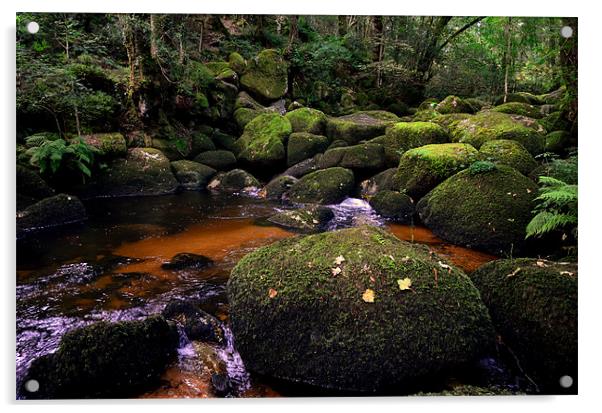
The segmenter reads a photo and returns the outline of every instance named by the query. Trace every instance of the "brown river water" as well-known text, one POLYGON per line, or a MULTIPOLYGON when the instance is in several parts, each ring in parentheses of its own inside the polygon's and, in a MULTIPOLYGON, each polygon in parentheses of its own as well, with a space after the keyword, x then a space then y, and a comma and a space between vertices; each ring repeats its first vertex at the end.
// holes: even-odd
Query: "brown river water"
MULTIPOLYGON (((198 297, 205 299, 207 311, 223 321, 227 335, 228 308, 225 286, 230 272, 241 257, 259 247, 296 234, 278 227, 266 225, 265 219, 282 206, 254 198, 219 196, 190 192, 154 197, 93 200, 86 204, 90 217, 87 223, 45 232, 17 242, 17 378, 21 377, 32 359, 56 349, 62 335, 69 330, 100 320, 112 321, 138 319, 160 311, 172 299, 198 297), (216 265, 203 270, 165 270, 160 265, 181 252, 201 254, 213 259, 216 265)), ((163 386, 140 397, 213 397, 210 380, 212 369, 225 369, 236 390, 236 396, 265 397, 297 394, 286 386, 273 386, 247 372, 235 348, 232 337, 228 337, 228 346, 221 348, 182 341, 179 361, 165 372, 163 386)), ((386 223, 372 211, 364 201, 349 199, 334 208, 335 218, 329 228, 333 229, 368 223, 384 226, 400 239, 428 245, 432 250, 468 272, 497 257, 443 242, 425 227, 386 223)))

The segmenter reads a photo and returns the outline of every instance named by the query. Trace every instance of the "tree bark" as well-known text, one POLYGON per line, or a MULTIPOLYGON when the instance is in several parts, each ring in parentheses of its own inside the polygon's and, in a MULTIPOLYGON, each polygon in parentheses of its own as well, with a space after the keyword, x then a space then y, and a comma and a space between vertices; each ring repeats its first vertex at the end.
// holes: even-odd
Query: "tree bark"
POLYGON ((298 16, 296 15, 291 15, 289 19, 289 36, 288 43, 286 49, 286 53, 287 55, 291 53, 294 44, 298 38, 298 16))
POLYGON ((508 17, 506 27, 505 25, 504 34, 506 41, 506 46, 504 54, 504 93, 503 102, 506 103, 508 94, 508 89, 509 75, 511 55, 511 27, 512 17, 508 17))

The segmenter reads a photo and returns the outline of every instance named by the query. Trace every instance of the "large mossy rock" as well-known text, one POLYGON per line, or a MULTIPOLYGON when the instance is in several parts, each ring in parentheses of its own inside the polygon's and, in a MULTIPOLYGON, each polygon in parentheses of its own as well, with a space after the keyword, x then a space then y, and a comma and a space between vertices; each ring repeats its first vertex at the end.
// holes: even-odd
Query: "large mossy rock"
POLYGON ((403 153, 410 149, 431 144, 440 144, 449 142, 449 134, 445 129, 435 123, 427 122, 400 122, 391 126, 386 130, 385 145, 385 154, 386 164, 391 167, 397 166, 403 153))
POLYGON ((171 163, 171 167, 177 180, 184 189, 193 190, 199 190, 204 189, 208 183, 210 178, 214 176, 217 172, 216 170, 206 165, 197 162, 186 160, 179 160, 171 163))
POLYGON ((501 139, 514 140, 520 143, 534 156, 539 154, 544 150, 545 136, 539 130, 536 121, 526 122, 518 116, 497 112, 488 111, 486 112, 480 112, 473 116, 455 123, 450 129, 453 141, 470 144, 478 149, 487 141, 501 139))
POLYGON ((355 144, 361 141, 377 137, 383 135, 387 127, 394 123, 399 121, 398 117, 391 113, 383 111, 363 111, 335 118, 330 118, 327 120, 326 131, 327 136, 333 141, 342 140, 350 144, 355 144))
POLYGON ((354 175, 352 171, 348 169, 340 167, 335 167, 316 171, 304 176, 295 183, 291 188, 289 192, 289 197, 291 201, 299 203, 334 204, 338 203, 350 194, 353 189, 354 183, 354 175))
POLYGON ((330 208, 322 206, 315 206, 313 207, 303 208, 296 210, 286 210, 278 213, 268 218, 268 221, 282 227, 308 233, 315 232, 325 229, 329 221, 334 218, 334 214, 330 208))
POLYGON ((327 137, 306 132, 295 132, 290 135, 287 146, 287 165, 291 166, 325 151, 328 147, 330 142, 327 137))
POLYGON ((172 161, 184 159, 190 155, 190 149, 189 142, 183 139, 168 140, 166 139, 152 139, 152 147, 160 151, 168 160, 172 161))
POLYGON ((457 244, 499 255, 511 253, 518 254, 524 246, 525 229, 530 220, 537 188, 533 181, 512 168, 504 165, 496 165, 490 162, 475 162, 467 169, 456 174, 449 178, 423 197, 417 205, 417 210, 423 223, 437 235, 447 241, 457 244))
POLYGON ((393 180, 398 190, 408 195, 417 201, 446 179, 458 172, 468 167, 474 162, 478 160, 478 152, 472 145, 457 143, 448 143, 446 144, 434 144, 408 150, 401 157, 397 171, 393 180))
POLYGON ((226 150, 213 150, 199 153, 194 159, 195 162, 201 163, 220 171, 226 171, 231 169, 235 167, 237 161, 236 157, 233 152, 226 150))
POLYGON ((283 175, 277 177, 273 179, 264 187, 263 192, 266 198, 272 200, 276 200, 280 201, 284 198, 282 197, 287 195, 289 190, 298 179, 292 176, 287 175, 283 175))
POLYGON ((261 167, 278 165, 284 162, 286 156, 285 145, 288 138, 292 131, 291 123, 284 117, 275 113, 267 113, 258 116, 245 126, 243 134, 236 143, 239 148, 238 159, 250 165, 261 167))
POLYGON ((531 118, 538 119, 542 117, 542 115, 539 107, 525 103, 515 102, 508 102, 495 107, 490 110, 497 112, 526 116, 531 118))
POLYGON ((86 220, 87 216, 85 208, 81 201, 75 196, 64 194, 59 194, 41 200, 29 206, 17 214, 16 226, 17 236, 19 238, 31 232, 47 228, 79 222, 86 220))
POLYGON ((562 155, 566 154, 568 148, 572 146, 576 146, 572 138, 570 133, 562 130, 557 130, 546 135, 545 142, 545 152, 552 152, 557 154, 562 155))
POLYGON ((78 191, 83 198, 102 197, 137 196, 148 195, 161 195, 175 192, 179 184, 172 172, 169 159, 158 149, 150 148, 133 148, 129 150, 126 158, 113 160, 109 167, 93 176, 92 180, 78 191))
POLYGON ((539 97, 530 93, 526 92, 518 92, 512 93, 507 94, 505 101, 503 95, 499 97, 495 102, 495 105, 500 105, 506 103, 510 103, 514 102, 527 104, 534 105, 540 105, 544 103, 539 97))
POLYGON ((373 176, 372 177, 361 182, 359 185, 358 191, 362 197, 369 197, 374 195, 378 192, 385 190, 394 190, 398 189, 395 184, 394 177, 395 173, 397 172, 397 168, 390 168, 373 176))
POLYGON ((43 399, 102 398, 114 398, 135 397, 157 384, 168 364, 176 359, 179 338, 175 327, 168 324, 163 318, 154 316, 143 321, 131 321, 115 323, 100 322, 69 332, 62 338, 58 351, 34 360, 23 382, 36 379, 41 386, 36 393, 22 392, 29 397, 43 399))
POLYGON ((260 182, 251 174, 241 169, 235 169, 228 172, 222 173, 218 173, 210 182, 207 187, 207 189, 224 193, 236 193, 255 190, 261 186, 260 182))
POLYGON ((415 205, 412 199, 407 195, 396 191, 386 190, 382 190, 374 195, 369 202, 371 206, 379 215, 403 224, 411 224, 413 221, 413 217, 415 210, 415 205))
POLYGON ((282 174, 292 176, 296 178, 299 178, 312 172, 318 170, 318 162, 322 155, 323 154, 318 154, 313 157, 302 161, 286 169, 282 174))
POLYGON ((540 176, 548 176, 562 181, 568 184, 578 184, 578 160, 577 155, 569 158, 552 160, 551 162, 543 164, 531 171, 529 175, 535 182, 538 182, 540 176))
POLYGON ((21 165, 16 165, 17 212, 33 204, 41 199, 54 195, 55 191, 43 180, 39 174, 31 169, 21 165))
POLYGON ((490 347, 494 334, 490 319, 475 287, 464 273, 453 267, 443 273, 439 257, 429 254, 427 248, 400 241, 390 233, 375 227, 363 226, 280 241, 246 255, 232 271, 227 287, 232 325, 237 347, 248 369, 265 375, 329 388, 366 391, 372 391, 409 382, 420 377, 460 366, 479 357, 490 347), (410 279, 411 288, 403 290, 404 279, 410 279), (434 269, 440 273, 438 281, 433 277, 434 269))
POLYGON ((462 99, 456 96, 451 95, 448 96, 442 101, 436 105, 435 110, 441 114, 462 113, 474 113, 475 111, 473 107, 462 99))
POLYGON ((240 54, 236 52, 231 52, 228 58, 228 63, 229 67, 233 70, 240 76, 243 74, 246 69, 247 64, 245 60, 240 54))
POLYGON ((292 125, 293 132, 305 132, 313 134, 322 135, 325 131, 327 118, 325 114, 319 110, 308 108, 300 108, 290 112, 285 115, 292 125))
POLYGON ((280 54, 274 48, 261 51, 255 58, 249 60, 245 71, 240 80, 241 86, 253 93, 269 101, 278 99, 285 95, 288 89, 287 64, 280 54))
POLYGON ((486 141, 481 147, 479 151, 479 155, 481 159, 504 165, 510 166, 522 173, 522 174, 527 175, 538 166, 538 164, 530 153, 519 143, 515 141, 502 139, 500 140, 486 141))
POLYGON ((192 134, 190 141, 190 150, 188 156, 192 158, 203 152, 216 150, 216 146, 212 139, 206 134, 199 132, 192 134))
POLYGON ((105 133, 82 136, 82 140, 89 145, 97 149, 98 151, 98 155, 104 157, 116 157, 125 156, 127 151, 127 146, 125 138, 120 132, 116 132, 114 133, 105 133))
POLYGON ((321 158, 318 164, 321 169, 337 166, 351 169, 355 171, 377 171, 383 169, 385 165, 385 153, 383 145, 372 143, 364 143, 356 145, 331 149, 327 150, 321 158))
POLYGON ((539 120, 539 123, 549 132, 561 130, 566 131, 570 131, 571 126, 571 122, 567 120, 564 116, 562 112, 557 111, 551 113, 542 119, 539 120))
POLYGON ((558 380, 566 374, 577 380, 577 278, 578 272, 576 263, 559 263, 537 259, 504 259, 487 263, 471 274, 472 278, 489 310, 494 323, 503 340, 517 356, 523 369, 540 387, 541 391, 548 393, 576 392, 576 386, 568 390, 561 387, 558 380))

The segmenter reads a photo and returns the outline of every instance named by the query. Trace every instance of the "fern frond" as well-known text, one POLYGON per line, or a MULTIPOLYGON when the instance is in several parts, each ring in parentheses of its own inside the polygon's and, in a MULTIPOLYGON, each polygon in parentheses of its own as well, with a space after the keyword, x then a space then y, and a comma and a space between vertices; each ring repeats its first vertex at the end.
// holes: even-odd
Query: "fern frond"
POLYGON ((526 238, 534 236, 539 236, 569 225, 577 225, 577 217, 573 215, 564 213, 557 213, 546 211, 541 211, 531 220, 526 229, 526 238))
POLYGON ((566 183, 558 179, 552 177, 546 176, 540 176, 539 179, 539 184, 549 186, 562 186, 567 185, 566 183))

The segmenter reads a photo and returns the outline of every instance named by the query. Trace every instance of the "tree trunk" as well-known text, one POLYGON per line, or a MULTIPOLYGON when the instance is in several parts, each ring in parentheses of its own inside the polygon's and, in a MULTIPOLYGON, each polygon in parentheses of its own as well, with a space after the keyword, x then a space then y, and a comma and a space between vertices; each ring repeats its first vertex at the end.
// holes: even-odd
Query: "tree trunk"
POLYGON ((567 98, 565 107, 563 111, 565 117, 572 123, 571 132, 572 137, 576 142, 577 135, 578 99, 578 43, 577 39, 578 29, 578 23, 577 18, 562 18, 562 25, 572 28, 572 36, 566 39, 563 38, 560 53, 560 60, 563 80, 566 86, 566 94, 567 98))
POLYGON ((150 14, 150 53, 152 58, 156 60, 158 59, 157 30, 158 32, 158 16, 154 14, 150 14))
POLYGON ((383 60, 384 54, 384 39, 383 30, 384 32, 383 17, 381 16, 373 16, 373 39, 374 43, 373 52, 373 60, 376 64, 376 87, 380 88, 382 81, 382 69, 381 65, 383 60))
POLYGON ((296 15, 292 15, 289 19, 289 37, 287 46, 286 50, 286 54, 289 55, 291 52, 294 45, 294 44, 298 38, 298 16, 296 15))
POLYGON ((505 24, 504 34, 506 41, 506 46, 504 54, 504 93, 503 102, 506 103, 508 94, 508 88, 510 67, 511 53, 511 27, 512 17, 508 17, 506 26, 505 24))
POLYGON ((343 37, 347 34, 348 26, 347 16, 342 15, 338 15, 338 36, 343 37))

